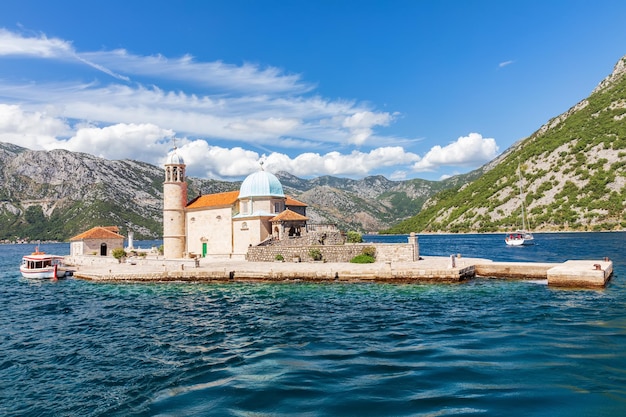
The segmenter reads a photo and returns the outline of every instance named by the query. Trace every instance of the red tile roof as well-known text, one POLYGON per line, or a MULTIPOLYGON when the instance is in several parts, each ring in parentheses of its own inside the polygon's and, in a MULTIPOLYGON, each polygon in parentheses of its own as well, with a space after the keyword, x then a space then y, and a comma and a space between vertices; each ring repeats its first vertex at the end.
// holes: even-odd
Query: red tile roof
POLYGON ((286 196, 285 205, 288 206, 298 206, 307 207, 307 204, 299 201, 289 196, 286 196))
POLYGON ((229 192, 225 192, 213 194, 203 195, 197 198, 189 203, 186 208, 197 208, 214 207, 232 205, 237 201, 239 195, 239 191, 231 191, 229 192))
POLYGON ((269 220, 272 222, 283 221, 306 221, 309 219, 308 218, 291 210, 287 209, 282 212, 276 216, 269 220))
POLYGON ((124 239, 124 236, 119 234, 119 228, 116 226, 97 226, 87 231, 82 233, 71 238, 70 241, 82 240, 87 239, 124 239))

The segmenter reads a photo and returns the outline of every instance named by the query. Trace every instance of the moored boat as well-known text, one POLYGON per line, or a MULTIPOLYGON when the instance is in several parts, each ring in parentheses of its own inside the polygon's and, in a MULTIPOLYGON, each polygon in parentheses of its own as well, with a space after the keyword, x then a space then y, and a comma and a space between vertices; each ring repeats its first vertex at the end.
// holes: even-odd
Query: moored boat
POLYGON ((517 170, 518 175, 519 197, 520 201, 521 213, 522 229, 508 234, 505 238, 506 245, 511 246, 517 246, 534 245, 534 238, 531 232, 526 229, 527 222, 525 209, 524 204, 524 193, 522 187, 522 183, 521 170, 519 164, 517 170))
POLYGON ((21 265, 20 266, 20 271, 23 277, 27 278, 42 279, 55 279, 64 277, 69 273, 63 262, 63 256, 47 254, 36 249, 32 254, 23 256, 21 265))
POLYGON ((534 244, 534 238, 532 233, 524 230, 520 230, 510 234, 505 237, 505 243, 510 246, 516 246, 529 245, 534 244))

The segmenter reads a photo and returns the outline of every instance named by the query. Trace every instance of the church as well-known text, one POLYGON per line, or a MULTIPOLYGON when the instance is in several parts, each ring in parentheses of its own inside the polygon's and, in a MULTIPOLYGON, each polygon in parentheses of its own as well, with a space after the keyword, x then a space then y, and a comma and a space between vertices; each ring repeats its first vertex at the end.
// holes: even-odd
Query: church
POLYGON ((286 239, 299 236, 306 230, 307 224, 306 209, 307 205, 284 194, 282 185, 276 176, 262 169, 246 177, 239 190, 199 196, 191 201, 187 201, 187 189, 184 160, 175 150, 168 156, 165 166, 165 179, 163 189, 163 240, 164 256, 168 259, 198 256, 224 257, 244 259, 249 248, 268 241, 286 239))

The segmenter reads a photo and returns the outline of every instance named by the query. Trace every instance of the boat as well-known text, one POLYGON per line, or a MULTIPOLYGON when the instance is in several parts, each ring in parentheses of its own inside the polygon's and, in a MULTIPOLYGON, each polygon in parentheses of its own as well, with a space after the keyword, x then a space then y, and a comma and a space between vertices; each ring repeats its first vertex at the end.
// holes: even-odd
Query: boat
POLYGON ((20 266, 20 271, 23 277, 27 278, 42 279, 53 279, 62 278, 70 274, 63 262, 64 256, 46 254, 45 252, 41 252, 37 249, 32 254, 23 256, 21 265, 20 266))
POLYGON ((505 243, 509 246, 523 246, 530 245, 534 244, 534 238, 532 232, 526 229, 526 222, 527 224, 526 214, 524 206, 524 195, 522 187, 522 183, 521 170, 518 163, 518 174, 519 196, 521 204, 521 209, 522 229, 517 230, 514 232, 510 233, 509 232, 505 238, 505 243))

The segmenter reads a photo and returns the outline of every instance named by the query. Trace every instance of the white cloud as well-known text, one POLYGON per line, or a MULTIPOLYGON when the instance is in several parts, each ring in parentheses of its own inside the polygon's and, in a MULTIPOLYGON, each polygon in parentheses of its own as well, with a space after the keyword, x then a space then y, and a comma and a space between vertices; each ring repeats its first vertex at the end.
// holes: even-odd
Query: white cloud
POLYGON ((74 120, 84 120, 101 125, 114 124, 153 124, 183 135, 198 136, 219 140, 234 140, 252 143, 256 146, 272 146, 289 138, 293 146, 325 143, 346 146, 354 145, 361 146, 375 138, 375 127, 390 125, 396 114, 374 111, 365 105, 346 100, 329 100, 316 96, 304 96, 313 86, 302 83, 299 75, 287 75, 275 68, 246 64, 239 66, 216 62, 195 62, 189 55, 175 60, 160 56, 135 56, 123 50, 88 52, 76 52, 69 42, 44 37, 27 37, 0 29, 0 55, 29 55, 47 59, 56 59, 87 65, 114 78, 106 78, 106 84, 92 78, 89 83, 68 81, 65 73, 62 81, 45 80, 12 82, 0 79, 0 89, 7 100, 32 111, 50 105, 62 110, 60 116, 74 120), (174 80, 188 86, 213 88, 200 95, 162 89, 153 83, 165 80, 174 80), (151 76, 147 88, 137 80, 130 84, 128 75, 151 76))
POLYGON ((502 68, 512 64, 516 61, 510 60, 507 61, 501 62, 498 64, 498 68, 502 68))
MULTIPOLYGON (((366 153, 357 151, 346 154, 331 152, 323 154, 309 152, 300 154, 293 158, 283 153, 274 152, 267 155, 262 155, 239 147, 229 148, 208 145, 205 140, 193 140, 179 146, 178 151, 184 158, 190 175, 213 178, 224 178, 229 179, 245 176, 260 169, 262 160, 264 169, 273 172, 286 171, 294 175, 304 177, 328 175, 366 176, 376 169, 403 164, 409 164, 419 160, 419 156, 406 151, 400 147, 386 147, 378 148, 366 153)), ((164 163, 162 158, 159 164, 164 163)))
POLYGON ((183 146, 179 146, 178 151, 183 157, 187 166, 188 174, 194 176, 217 179, 226 178, 238 178, 259 170, 259 154, 239 147, 230 148, 230 149, 217 146, 210 146, 205 140, 195 140, 191 141, 187 141, 183 146))
POLYGON ((161 128, 152 124, 129 124, 121 123, 101 128, 97 127, 84 127, 77 130, 75 135, 66 141, 57 142, 57 146, 71 151, 88 153, 108 159, 136 159, 154 163, 165 154, 170 146, 168 143, 175 133, 170 130, 161 128))
POLYGON ((38 37, 24 37, 16 34, 5 29, 0 28, 0 56, 4 55, 31 56, 48 58, 55 57, 66 57, 73 54, 73 49, 71 43, 69 42, 54 38, 48 38, 43 34, 38 37))
POLYGON ((8 105, 0 103, 0 141, 8 142, 32 149, 51 149, 57 141, 57 137, 62 136, 70 135, 72 131, 70 127, 61 119, 47 115, 46 112, 24 112, 18 105, 8 105))
POLYGON ((387 126, 392 121, 393 117, 388 113, 376 113, 369 111, 360 111, 347 116, 343 121, 342 125, 350 130, 350 134, 349 143, 357 145, 361 145, 366 142, 373 133, 372 127, 377 126, 387 126))
POLYGON ((498 152, 498 146, 493 138, 483 138, 479 133, 470 133, 468 136, 460 137, 454 142, 444 147, 438 145, 431 148, 427 154, 419 161, 413 165, 413 169, 418 172, 429 171, 434 171, 442 166, 473 166, 485 163, 494 158, 498 152))
POLYGON ((15 81, 3 76, 0 65, 0 90, 5 104, 0 104, 0 141, 8 141, 33 149, 63 148, 89 153, 111 159, 135 159, 161 165, 175 135, 180 138, 179 148, 188 165, 190 176, 231 179, 247 175, 259 168, 259 159, 264 158, 267 169, 275 172, 283 170, 299 176, 335 175, 366 176, 386 168, 396 179, 405 178, 412 163, 414 171, 433 170, 442 165, 469 165, 485 162, 497 153, 496 141, 472 134, 444 147, 434 146, 423 158, 399 145, 413 144, 409 139, 379 135, 376 128, 389 126, 400 114, 373 110, 370 106, 350 100, 325 98, 308 94, 314 85, 304 83, 299 75, 287 74, 276 68, 245 64, 239 66, 220 62, 197 62, 190 56, 172 59, 160 55, 148 56, 133 55, 124 50, 85 52, 76 51, 70 42, 42 35, 30 37, 0 29, 0 60, 6 56, 28 58, 28 66, 35 59, 55 60, 97 70, 95 78, 91 72, 89 82, 71 79, 73 71, 65 72, 55 80, 53 70, 45 73, 51 78, 15 81), (177 86, 167 90, 159 86, 160 82, 177 86), (265 155, 246 149, 246 146, 264 151, 265 155), (369 145, 369 151, 351 150, 369 145), (225 141, 233 141, 233 147, 224 146, 225 141))
POLYGON ((264 68, 248 63, 238 66, 217 61, 213 62, 197 62, 189 55, 172 59, 161 55, 147 56, 142 56, 131 54, 122 49, 111 51, 104 51, 81 53, 81 56, 92 62, 129 74, 157 77, 161 79, 177 80, 209 87, 216 87, 223 90, 254 91, 258 93, 303 93, 312 90, 314 86, 302 82, 299 75, 291 74, 284 74, 280 69, 273 67, 264 68))
POLYGON ((273 153, 265 157, 265 162, 267 169, 273 172, 286 171, 298 176, 306 177, 316 175, 337 175, 360 176, 367 175, 373 171, 385 167, 409 164, 419 160, 419 156, 410 152, 406 152, 402 147, 380 147, 367 152, 353 151, 348 154, 342 154, 338 152, 331 152, 324 154, 307 152, 292 158, 282 153, 273 153))

